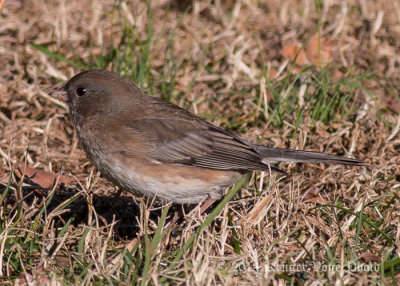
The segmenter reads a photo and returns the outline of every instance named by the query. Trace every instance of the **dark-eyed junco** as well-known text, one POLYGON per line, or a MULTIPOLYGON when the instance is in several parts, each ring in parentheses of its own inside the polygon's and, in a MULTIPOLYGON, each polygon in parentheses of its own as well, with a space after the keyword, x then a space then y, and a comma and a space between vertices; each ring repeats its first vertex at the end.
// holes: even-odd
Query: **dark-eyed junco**
POLYGON ((72 119, 79 138, 90 160, 106 177, 126 190, 179 203, 196 203, 207 197, 220 198, 225 189, 236 181, 244 173, 255 170, 265 170, 282 171, 271 165, 281 161, 307 162, 316 163, 320 162, 353 165, 364 165, 361 160, 315 152, 274 148, 253 144, 227 131, 217 127, 199 118, 182 108, 157 98, 147 95, 133 83, 114 73, 103 70, 89 70, 76 75, 67 82, 65 86, 52 92, 53 96, 62 95, 69 104, 72 119))

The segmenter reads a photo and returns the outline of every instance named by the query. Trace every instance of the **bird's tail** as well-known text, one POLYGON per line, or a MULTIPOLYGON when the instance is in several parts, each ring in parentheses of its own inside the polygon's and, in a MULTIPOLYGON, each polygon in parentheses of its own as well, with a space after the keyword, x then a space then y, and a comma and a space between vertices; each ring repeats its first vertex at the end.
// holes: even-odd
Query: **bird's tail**
POLYGON ((298 150, 276 148, 272 148, 260 145, 256 145, 255 148, 260 155, 264 164, 273 164, 279 162, 298 162, 321 163, 341 164, 348 165, 356 165, 360 166, 365 165, 365 162, 361 160, 339 156, 325 153, 315 152, 310 151, 298 150))

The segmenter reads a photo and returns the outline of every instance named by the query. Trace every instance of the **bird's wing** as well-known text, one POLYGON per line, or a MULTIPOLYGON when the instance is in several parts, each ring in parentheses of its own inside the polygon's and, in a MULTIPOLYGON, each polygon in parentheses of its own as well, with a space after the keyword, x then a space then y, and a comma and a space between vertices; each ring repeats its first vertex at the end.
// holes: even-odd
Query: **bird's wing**
POLYGON ((154 161, 168 163, 177 163, 215 169, 226 170, 266 170, 271 169, 279 172, 279 170, 262 162, 260 157, 251 144, 236 136, 224 130, 202 121, 180 119, 152 118, 131 120, 127 124, 134 134, 146 134, 144 139, 148 148, 147 156, 154 161))

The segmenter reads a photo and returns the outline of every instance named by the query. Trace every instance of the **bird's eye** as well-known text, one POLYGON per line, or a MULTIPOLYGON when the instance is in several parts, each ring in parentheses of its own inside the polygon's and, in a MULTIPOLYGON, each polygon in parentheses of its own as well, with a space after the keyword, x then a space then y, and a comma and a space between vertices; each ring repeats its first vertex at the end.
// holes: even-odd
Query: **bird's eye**
POLYGON ((78 96, 82 96, 86 93, 86 89, 81 87, 76 89, 76 93, 78 96))

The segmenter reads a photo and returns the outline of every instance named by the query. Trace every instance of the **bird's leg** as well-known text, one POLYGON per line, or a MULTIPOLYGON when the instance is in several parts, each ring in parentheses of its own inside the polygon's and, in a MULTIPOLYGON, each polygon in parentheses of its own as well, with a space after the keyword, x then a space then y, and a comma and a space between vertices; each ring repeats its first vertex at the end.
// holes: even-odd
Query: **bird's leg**
POLYGON ((205 212, 215 201, 216 203, 216 199, 215 199, 211 197, 209 197, 200 207, 198 214, 198 216, 199 216, 205 212))

